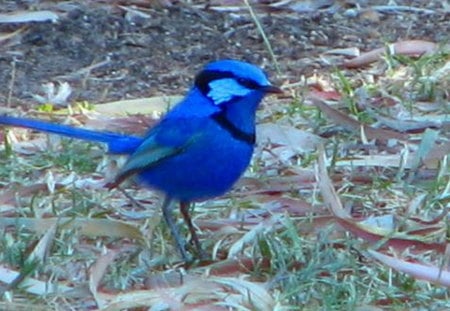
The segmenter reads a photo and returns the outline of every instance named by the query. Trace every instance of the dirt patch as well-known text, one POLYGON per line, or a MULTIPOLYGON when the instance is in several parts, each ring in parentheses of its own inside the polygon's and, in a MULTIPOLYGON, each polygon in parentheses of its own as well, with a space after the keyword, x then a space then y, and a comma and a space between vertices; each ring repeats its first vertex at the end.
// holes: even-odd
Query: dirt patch
MULTIPOLYGON (((236 58, 263 65, 274 76, 274 70, 270 55, 253 21, 247 12, 216 12, 201 6, 180 4, 169 7, 142 8, 148 17, 137 16, 116 5, 81 2, 68 5, 42 2, 33 4, 33 9, 51 9, 60 15, 59 22, 29 23, 25 31, 0 47, 0 100, 4 105, 11 93, 10 104, 29 106, 37 103, 30 95, 42 92, 42 84, 51 81, 68 82, 73 88, 72 100, 87 100, 94 103, 118 99, 165 94, 182 94, 189 85, 195 72, 206 62, 220 58, 236 58)), ((348 17, 348 7, 342 7, 335 10, 325 9, 308 13, 298 13, 283 9, 269 12, 262 10, 258 15, 280 65, 283 79, 298 80, 300 75, 310 75, 315 71, 332 70, 317 57, 327 49, 357 46, 364 50, 381 46, 385 43, 403 39, 421 39, 447 43, 450 26, 449 14, 439 10, 432 14, 407 11, 370 14, 348 17)), ((31 9, 22 2, 3 2, 0 12, 31 9)), ((441 7, 439 2, 403 1, 405 5, 433 9, 441 7)), ((22 25, 1 24, 0 32, 7 33, 19 29, 22 25)), ((384 5, 383 1, 370 1, 372 6, 375 2, 384 5)))

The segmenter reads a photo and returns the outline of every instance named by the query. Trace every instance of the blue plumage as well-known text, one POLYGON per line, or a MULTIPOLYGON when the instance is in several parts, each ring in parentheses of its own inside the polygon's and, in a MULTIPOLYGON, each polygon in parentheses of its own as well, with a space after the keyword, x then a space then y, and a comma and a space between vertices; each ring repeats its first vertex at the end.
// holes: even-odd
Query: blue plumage
POLYGON ((171 202, 177 199, 180 203, 180 209, 190 231, 198 252, 202 252, 188 212, 189 202, 215 197, 228 191, 246 169, 250 161, 255 141, 255 113, 262 99, 267 93, 277 93, 282 91, 271 85, 263 71, 257 67, 247 63, 233 60, 221 60, 209 64, 196 76, 194 85, 185 98, 170 111, 143 138, 119 134, 93 131, 28 119, 0 116, 0 124, 24 127, 80 139, 106 143, 110 153, 122 153, 131 154, 109 187, 113 188, 132 175, 136 175, 142 183, 163 192, 166 196, 162 209, 164 217, 170 228, 183 259, 188 259, 184 241, 180 236, 171 216, 171 202))
POLYGON ((83 129, 65 125, 49 123, 49 122, 23 118, 0 115, 0 124, 10 126, 28 128, 49 133, 56 134, 73 138, 104 143, 107 145, 109 154, 132 154, 142 142, 144 138, 140 137, 120 134, 116 133, 102 132, 91 130, 83 129))

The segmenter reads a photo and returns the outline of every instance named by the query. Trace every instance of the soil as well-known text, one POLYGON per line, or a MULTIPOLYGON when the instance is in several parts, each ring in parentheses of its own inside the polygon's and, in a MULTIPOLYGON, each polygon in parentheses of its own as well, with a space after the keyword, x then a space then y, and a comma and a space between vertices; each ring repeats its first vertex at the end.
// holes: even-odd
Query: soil
MULTIPOLYGON (((147 2, 139 1, 107 2, 1 1, 0 12, 15 12, 19 10, 51 10, 60 16, 57 22, 36 22, 24 24, 0 24, 0 33, 11 33, 25 26, 24 31, 9 40, 0 43, 0 105, 21 106, 26 109, 37 105, 31 94, 42 94, 42 85, 48 82, 68 82, 73 90, 70 100, 80 101, 85 100, 95 103, 120 99, 167 94, 183 94, 197 71, 208 61, 223 58, 234 58, 248 61, 262 66, 275 77, 275 72, 272 59, 251 16, 245 9, 235 12, 227 10, 219 12, 199 1, 189 4, 172 1, 147 2), (130 8, 146 14, 142 17, 137 13, 130 13, 130 8), (130 6, 134 2, 139 5, 130 6)), ((449 12, 440 1, 397 1, 397 5, 403 5, 436 10, 431 14, 409 11, 377 12, 372 10, 351 17, 352 2, 339 1, 340 5, 324 7, 312 12, 296 12, 289 8, 271 9, 262 5, 255 5, 260 22, 271 44, 282 74, 276 77, 280 80, 295 82, 303 75, 309 76, 317 72, 333 70, 319 56, 330 49, 354 47, 366 50, 382 46, 387 42, 411 39, 418 39, 448 43, 450 24, 449 12)), ((362 7, 369 8, 374 5, 387 5, 388 1, 365 1, 362 7)))

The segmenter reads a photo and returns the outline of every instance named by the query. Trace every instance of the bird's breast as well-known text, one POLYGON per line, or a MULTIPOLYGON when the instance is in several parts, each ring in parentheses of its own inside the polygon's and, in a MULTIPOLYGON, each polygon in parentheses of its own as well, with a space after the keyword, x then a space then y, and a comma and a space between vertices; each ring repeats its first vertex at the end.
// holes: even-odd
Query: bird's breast
POLYGON ((166 159, 154 167, 138 174, 144 183, 165 193, 173 198, 184 201, 196 201, 221 195, 228 191, 244 172, 249 165, 253 151, 254 146, 243 140, 238 139, 220 125, 212 121, 206 121, 204 133, 184 150, 178 154, 166 159))

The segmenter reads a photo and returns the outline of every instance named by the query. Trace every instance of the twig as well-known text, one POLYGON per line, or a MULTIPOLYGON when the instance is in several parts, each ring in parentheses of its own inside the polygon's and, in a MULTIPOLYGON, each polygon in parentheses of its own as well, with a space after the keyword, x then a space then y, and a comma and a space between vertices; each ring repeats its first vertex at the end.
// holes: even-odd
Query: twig
POLYGON ((281 71, 274 53, 270 43, 260 22, 258 18, 249 3, 248 0, 244 0, 245 5, 246 5, 253 20, 257 28, 261 35, 265 45, 268 50, 270 54, 276 70, 278 74, 281 74, 281 71))
POLYGON ((6 105, 9 109, 11 105, 11 101, 13 90, 14 85, 16 77, 16 61, 14 58, 13 61, 11 63, 12 68, 11 75, 11 79, 9 85, 7 101, 6 105))

